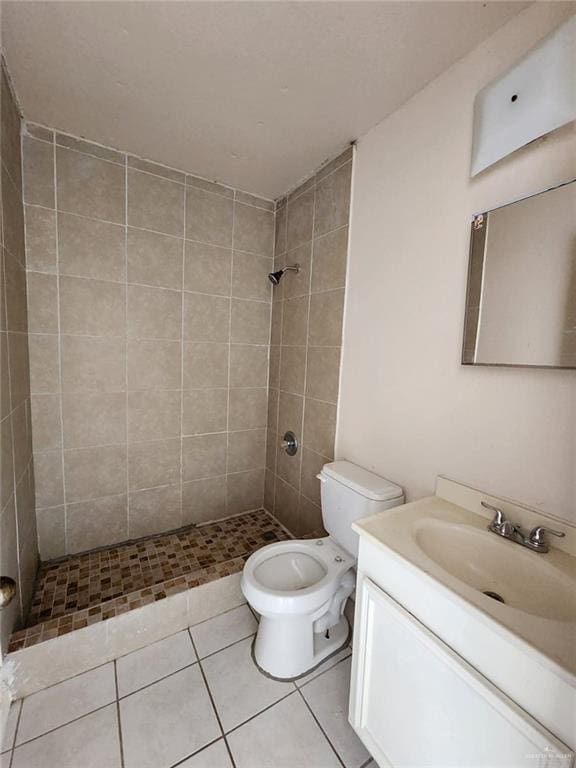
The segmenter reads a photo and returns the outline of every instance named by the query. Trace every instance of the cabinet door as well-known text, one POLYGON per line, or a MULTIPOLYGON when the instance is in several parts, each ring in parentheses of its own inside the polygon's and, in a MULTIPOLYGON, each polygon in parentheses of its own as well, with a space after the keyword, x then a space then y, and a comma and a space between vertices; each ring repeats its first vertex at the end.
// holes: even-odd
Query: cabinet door
POLYGON ((571 768, 574 754, 558 740, 368 579, 364 577, 360 584, 350 708, 351 723, 381 768, 571 768))

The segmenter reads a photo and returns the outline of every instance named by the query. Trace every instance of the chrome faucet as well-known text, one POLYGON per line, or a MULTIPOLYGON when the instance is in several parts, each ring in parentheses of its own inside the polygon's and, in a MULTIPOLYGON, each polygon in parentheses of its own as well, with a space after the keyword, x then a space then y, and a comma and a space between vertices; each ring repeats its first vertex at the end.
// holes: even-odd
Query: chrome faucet
POLYGON ((549 552, 549 545, 546 539, 546 533, 558 537, 564 537, 565 533, 539 525, 531 529, 527 536, 519 526, 506 519, 502 510, 482 500, 482 506, 494 512, 494 517, 487 527, 489 531, 530 549, 536 552, 545 553, 549 552))

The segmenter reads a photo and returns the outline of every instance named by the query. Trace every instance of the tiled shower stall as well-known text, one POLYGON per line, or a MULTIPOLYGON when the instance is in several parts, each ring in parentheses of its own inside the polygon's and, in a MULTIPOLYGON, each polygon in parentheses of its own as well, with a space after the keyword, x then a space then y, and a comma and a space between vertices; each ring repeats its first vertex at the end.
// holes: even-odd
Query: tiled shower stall
MULTIPOLYGON (((24 623, 31 600, 38 557, 44 562, 265 508, 296 537, 322 531, 318 471, 334 454, 350 200, 352 148, 327 164, 283 199, 272 201, 43 126, 21 123, 22 180, 20 174, 19 115, 4 82, 2 140, 3 197, 6 317, 2 332, 3 376, 9 371, 11 388, 3 387, 3 473, 13 452, 17 463, 15 493, 4 483, 2 531, 18 527, 18 545, 4 535, 3 557, 18 554, 21 570, 2 567, 20 583, 20 604, 5 626, 24 623), (292 458, 281 448, 283 433, 289 429, 296 434, 300 450, 292 458), (267 273, 296 262, 300 272, 288 272, 274 289, 267 273)), ((196 564, 177 575, 172 559, 160 582, 152 575, 163 555, 163 543, 142 546, 152 568, 139 590, 155 585, 144 601, 157 599, 164 586, 174 590, 230 572, 229 543, 223 541, 220 555, 199 573, 196 564)), ((276 534, 263 517, 242 548, 242 558, 276 534)), ((84 596, 56 605, 60 623, 71 626, 88 618, 77 613, 84 596)), ((34 604, 45 612, 32 622, 50 638, 53 618, 38 592, 34 604)), ((90 582, 89 555, 79 567, 78 590, 90 582)), ((118 603, 120 613, 127 608, 114 586, 99 591, 118 603)), ((61 584, 63 563, 53 571, 55 584, 61 584)), ((239 524, 253 526, 252 517, 239 524)), ((183 534, 187 546, 197 546, 183 534)))

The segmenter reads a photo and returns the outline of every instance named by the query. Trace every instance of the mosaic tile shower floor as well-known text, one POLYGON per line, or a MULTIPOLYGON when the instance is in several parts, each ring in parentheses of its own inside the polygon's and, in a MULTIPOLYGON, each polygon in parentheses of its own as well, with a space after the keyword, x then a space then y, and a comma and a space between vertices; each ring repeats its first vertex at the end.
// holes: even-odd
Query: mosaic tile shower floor
POLYGON ((26 627, 12 634, 8 651, 15 651, 110 618, 185 590, 240 571, 249 555, 266 544, 288 539, 289 535, 273 517, 262 509, 224 520, 70 557, 42 564, 38 573, 36 587, 26 627))

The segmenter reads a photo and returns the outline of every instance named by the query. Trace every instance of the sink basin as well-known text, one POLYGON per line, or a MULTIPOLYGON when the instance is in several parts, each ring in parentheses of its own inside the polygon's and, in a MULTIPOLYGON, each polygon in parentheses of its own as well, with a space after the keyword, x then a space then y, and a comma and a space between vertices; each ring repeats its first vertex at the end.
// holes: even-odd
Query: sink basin
POLYGON ((504 540, 485 530, 467 524, 447 522, 437 518, 424 518, 415 522, 413 534, 415 542, 423 553, 447 573, 485 595, 486 600, 500 600, 504 611, 508 607, 539 617, 556 621, 576 621, 576 585, 573 579, 545 561, 546 555, 534 553, 512 542, 504 540))

